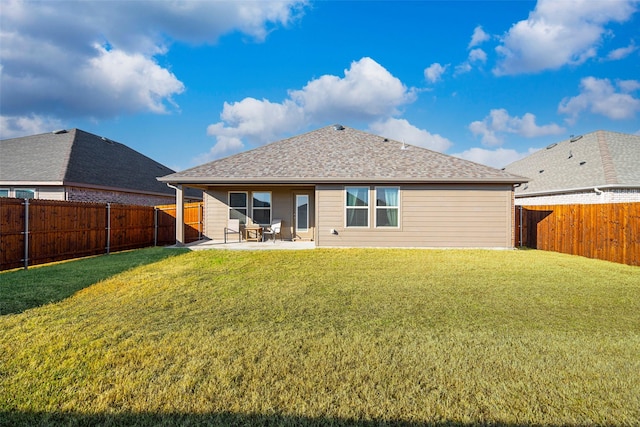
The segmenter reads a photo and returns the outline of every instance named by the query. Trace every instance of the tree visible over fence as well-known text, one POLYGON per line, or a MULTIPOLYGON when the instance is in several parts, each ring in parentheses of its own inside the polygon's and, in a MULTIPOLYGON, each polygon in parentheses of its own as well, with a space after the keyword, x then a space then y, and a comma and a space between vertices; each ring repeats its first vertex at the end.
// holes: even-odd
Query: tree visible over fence
POLYGON ((520 209, 522 209, 522 232, 516 228, 516 245, 588 257, 632 265, 640 265, 640 203, 619 203, 615 204, 566 205, 529 206, 516 207, 516 221, 520 224, 520 209), (518 239, 521 233, 523 239, 518 239))
MULTIPOLYGON (((0 270, 23 267, 68 259, 150 246, 171 244, 175 243, 175 205, 155 207, 131 205, 57 201, 32 199, 28 200, 22 199, 0 198, 0 270)), ((198 240, 202 235, 202 203, 185 204, 185 232, 186 242, 198 240)))

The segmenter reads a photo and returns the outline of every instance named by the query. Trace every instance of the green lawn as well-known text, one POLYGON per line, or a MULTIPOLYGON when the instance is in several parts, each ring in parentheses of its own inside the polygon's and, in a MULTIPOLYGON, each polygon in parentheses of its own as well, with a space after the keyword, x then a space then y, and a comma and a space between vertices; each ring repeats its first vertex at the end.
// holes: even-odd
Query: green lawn
POLYGON ((118 254, 122 268, 96 275, 66 299, 27 309, 16 308, 13 288, 33 287, 35 295, 50 283, 61 283, 92 274, 84 262, 111 263, 114 255, 0 274, 0 307, 9 306, 11 314, 0 316, 0 425, 360 425, 449 425, 554 426, 575 425, 630 426, 640 424, 640 268, 541 251, 338 250, 239 252, 224 251, 178 252, 168 249, 151 249, 118 254))

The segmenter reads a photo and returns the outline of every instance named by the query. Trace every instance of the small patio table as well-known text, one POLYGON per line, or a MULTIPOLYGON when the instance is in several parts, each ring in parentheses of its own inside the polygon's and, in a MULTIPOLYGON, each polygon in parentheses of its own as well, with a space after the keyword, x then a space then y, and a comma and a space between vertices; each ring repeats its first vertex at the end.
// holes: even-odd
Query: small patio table
POLYGON ((244 228, 245 240, 248 241, 253 241, 257 242, 262 241, 263 237, 263 228, 260 226, 248 226, 244 228))

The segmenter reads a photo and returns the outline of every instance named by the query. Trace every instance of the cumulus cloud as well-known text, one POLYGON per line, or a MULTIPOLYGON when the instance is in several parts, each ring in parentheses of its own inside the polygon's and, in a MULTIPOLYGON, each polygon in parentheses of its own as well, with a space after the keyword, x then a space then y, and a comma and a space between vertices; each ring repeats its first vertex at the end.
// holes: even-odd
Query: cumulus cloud
POLYGON ((554 135, 564 133, 565 129, 559 125, 553 124, 538 126, 536 123, 536 116, 530 113, 526 113, 522 117, 510 116, 507 110, 503 109, 493 109, 488 116, 481 121, 475 121, 470 124, 469 128, 475 136, 481 135, 483 144, 487 146, 494 146, 503 144, 503 134, 507 133, 514 134, 529 138, 548 135, 554 135))
MULTIPOLYGON (((260 42, 275 28, 287 25, 302 15, 306 2, 298 0, 275 2, 171 2, 163 1, 141 2, 74 1, 56 2, 31 2, 12 0, 0 0, 2 11, 0 18, 0 61, 2 68, 0 75, 0 88, 2 92, 2 113, 13 123, 29 123, 29 118, 50 114, 52 104, 56 106, 55 120, 77 117, 106 118, 120 114, 141 112, 166 113, 177 108, 173 98, 185 90, 184 84, 167 68, 159 64, 158 57, 165 54, 175 40, 190 43, 215 43, 220 36, 233 31, 239 31, 260 42)), ((25 126, 24 134, 31 130, 25 126)))
POLYGON ((511 75, 525 73, 533 73, 548 69, 557 69, 567 64, 575 65, 580 64, 597 55, 597 48, 603 37, 607 32, 607 24, 614 22, 624 22, 637 10, 637 0, 603 1, 571 0, 560 1, 552 0, 540 0, 527 19, 514 24, 504 37, 501 44, 495 49, 502 57, 493 72, 498 75, 511 75))
POLYGON ((468 46, 469 49, 481 44, 486 41, 490 39, 490 36, 483 30, 482 26, 477 26, 474 30, 471 40, 468 46))
POLYGON ((435 83, 441 80, 443 75, 449 66, 448 64, 443 66, 439 63, 434 63, 428 67, 424 71, 424 75, 426 80, 431 83, 435 83))
POLYGON ((574 97, 566 97, 559 103, 558 112, 568 115, 567 121, 571 123, 575 122, 580 114, 585 111, 604 116, 616 120, 629 119, 635 117, 636 112, 640 111, 640 99, 633 96, 633 92, 640 90, 640 81, 634 80, 629 80, 617 81, 615 86, 609 79, 600 79, 593 77, 586 77, 581 80, 580 87, 580 94, 574 97))
POLYGON ((521 159, 538 150, 537 148, 531 148, 526 152, 519 152, 513 149, 498 148, 494 150, 475 147, 459 153, 452 154, 453 156, 478 163, 497 168, 501 168, 513 162, 521 159))
POLYGON ((46 116, 30 115, 28 116, 22 116, 18 117, 14 116, 0 116, 1 139, 13 138, 23 136, 26 134, 33 135, 44 133, 63 128, 62 122, 58 119, 46 116))
POLYGON ((420 129, 410 124, 407 120, 393 118, 389 118, 385 120, 375 122, 369 125, 369 128, 372 133, 385 136, 398 141, 402 141, 408 144, 429 149, 436 151, 443 152, 450 148, 453 144, 450 140, 437 134, 433 134, 423 129, 420 129))
POLYGON ((481 49, 477 48, 472 50, 471 50, 469 54, 469 61, 473 63, 474 62, 478 62, 485 63, 487 59, 487 55, 486 52, 481 49))
POLYGON ((632 41, 628 46, 612 50, 607 56, 606 59, 611 61, 624 59, 630 55, 638 49, 634 41, 632 41))
POLYGON ((289 91, 289 97, 280 103, 249 98, 233 103, 225 103, 220 117, 221 121, 210 125, 207 130, 208 135, 218 138, 213 152, 228 154, 241 148, 238 144, 232 145, 227 144, 230 137, 236 140, 247 140, 255 144, 261 144, 271 141, 280 135, 295 132, 311 124, 346 121, 370 121, 399 114, 399 108, 414 101, 416 96, 414 90, 409 89, 383 67, 371 58, 366 57, 352 63, 350 68, 344 71, 344 77, 325 75, 310 81, 302 89, 289 91))

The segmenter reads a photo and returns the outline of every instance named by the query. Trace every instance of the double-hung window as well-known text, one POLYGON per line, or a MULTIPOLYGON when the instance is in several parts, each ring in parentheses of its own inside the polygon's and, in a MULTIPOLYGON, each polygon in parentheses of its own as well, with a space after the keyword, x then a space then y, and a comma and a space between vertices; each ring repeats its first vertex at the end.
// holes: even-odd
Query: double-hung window
POLYGON ((399 187, 376 187, 376 227, 399 227, 399 187))
POLYGON ((246 192, 229 192, 228 197, 229 215, 229 219, 239 219, 241 224, 246 224, 246 220, 248 212, 248 196, 246 192))
POLYGON ((346 227, 369 227, 369 187, 346 187, 346 227))
POLYGON ((262 225, 271 225, 271 209, 272 205, 271 198, 271 192, 253 192, 252 194, 253 204, 252 202, 253 211, 252 216, 253 222, 262 225))
POLYGON ((24 188, 20 189, 15 189, 15 196, 16 198, 29 199, 34 199, 35 197, 36 190, 34 189, 29 189, 24 188))

